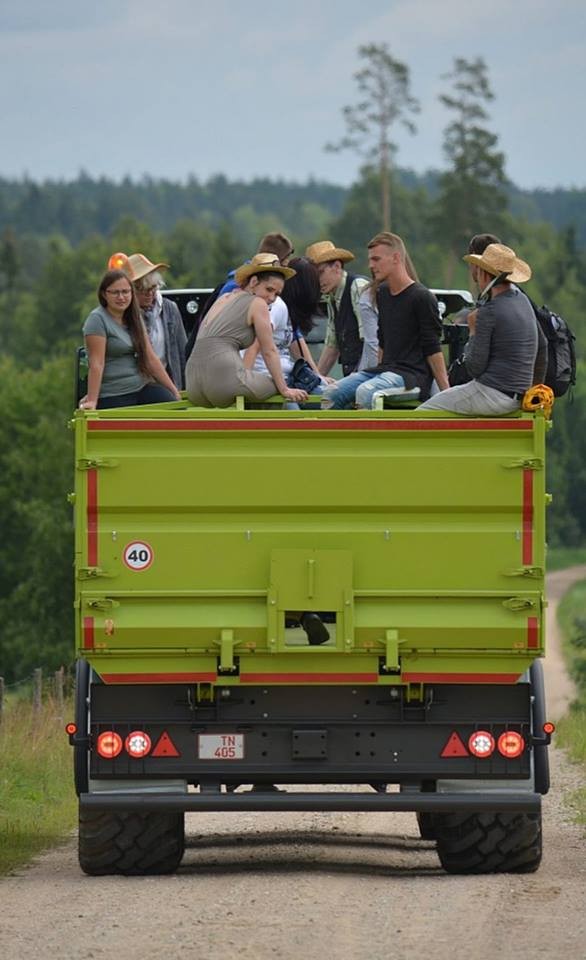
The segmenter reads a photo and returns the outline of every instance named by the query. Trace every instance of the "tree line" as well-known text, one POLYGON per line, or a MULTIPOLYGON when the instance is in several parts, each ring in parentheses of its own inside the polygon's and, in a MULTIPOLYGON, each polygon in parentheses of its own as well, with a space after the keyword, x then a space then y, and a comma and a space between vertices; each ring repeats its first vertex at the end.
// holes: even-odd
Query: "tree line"
MULTIPOLYGON (((27 675, 37 666, 53 671, 72 659, 72 518, 66 497, 72 486, 72 434, 67 428, 73 405, 74 350, 80 342, 82 321, 96 303, 95 290, 112 251, 143 252, 151 259, 169 262, 168 285, 210 287, 253 252, 260 236, 271 229, 287 232, 299 253, 317 239, 329 238, 356 253, 355 271, 366 271, 366 242, 381 229, 381 179, 386 177, 392 228, 403 236, 421 278, 429 287, 469 287, 468 271, 461 258, 470 234, 488 231, 496 233, 532 265, 534 277, 527 289, 533 299, 561 313, 576 332, 581 359, 586 335, 586 251, 578 221, 553 224, 520 207, 504 175, 504 159, 488 123, 487 105, 491 97, 486 66, 480 61, 455 61, 444 96, 453 101, 452 118, 446 129, 446 169, 438 176, 417 177, 399 172, 390 161, 395 152, 388 137, 384 169, 369 156, 350 189, 314 182, 301 186, 259 179, 245 185, 217 177, 205 184, 148 180, 115 184, 83 175, 71 184, 0 183, 0 528, 0 671, 9 683, 27 675)), ((579 545, 586 540, 586 388, 580 378, 573 398, 556 403, 549 443, 548 487, 555 497, 548 514, 548 541, 553 545, 579 545)))

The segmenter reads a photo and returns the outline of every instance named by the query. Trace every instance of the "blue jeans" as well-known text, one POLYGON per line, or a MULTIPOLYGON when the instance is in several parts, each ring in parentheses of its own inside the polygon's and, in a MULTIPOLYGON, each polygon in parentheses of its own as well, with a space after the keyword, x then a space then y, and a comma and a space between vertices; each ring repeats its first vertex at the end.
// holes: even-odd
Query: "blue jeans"
POLYGON ((378 374, 361 371, 353 373, 331 385, 327 386, 324 390, 322 404, 324 408, 333 409, 352 409, 355 401, 357 407, 363 409, 373 409, 373 395, 378 391, 393 387, 404 388, 405 384, 402 376, 392 372, 386 372, 378 374))
POLYGON ((175 397, 168 389, 158 384, 150 383, 144 386, 138 391, 122 395, 104 397, 99 399, 97 405, 97 409, 104 409, 155 403, 174 401, 175 397))

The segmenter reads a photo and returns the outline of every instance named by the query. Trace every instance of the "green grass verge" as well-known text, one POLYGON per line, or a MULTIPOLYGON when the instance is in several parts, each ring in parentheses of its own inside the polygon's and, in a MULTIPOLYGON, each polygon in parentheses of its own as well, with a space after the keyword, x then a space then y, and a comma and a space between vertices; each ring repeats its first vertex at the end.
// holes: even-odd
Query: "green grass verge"
MULTIPOLYGON (((577 684, 578 696, 568 713, 558 724, 556 735, 557 742, 566 749, 569 757, 583 766, 586 774, 586 582, 582 581, 574 585, 563 598, 558 609, 558 619, 564 636, 564 652, 570 673, 577 684)), ((571 800, 576 807, 578 821, 586 827, 586 786, 577 791, 571 800)))
POLYGON ((51 701, 44 704, 38 720, 34 722, 30 703, 22 701, 9 701, 5 708, 0 726, 0 873, 5 873, 28 861, 34 856, 67 835, 76 823, 77 803, 72 778, 72 751, 64 731, 64 721, 58 718, 55 704, 51 701))
POLYGON ((546 567, 548 572, 564 569, 576 565, 586 564, 586 546, 568 548, 564 547, 548 548, 546 558, 546 567))

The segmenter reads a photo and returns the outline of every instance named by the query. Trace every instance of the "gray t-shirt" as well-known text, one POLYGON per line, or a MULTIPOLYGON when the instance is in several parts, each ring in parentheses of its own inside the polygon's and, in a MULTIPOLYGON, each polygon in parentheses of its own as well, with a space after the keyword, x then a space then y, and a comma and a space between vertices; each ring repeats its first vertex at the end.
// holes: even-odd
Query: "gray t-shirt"
POLYGON ((99 397, 118 396, 138 391, 149 381, 139 370, 134 347, 129 331, 114 320, 103 307, 99 306, 90 313, 83 326, 83 334, 100 336, 106 338, 106 349, 104 370, 99 397))
POLYGON ((507 291, 495 296, 478 310, 475 335, 470 338, 465 350, 465 361, 468 372, 482 384, 499 390, 523 393, 531 387, 534 381, 534 369, 538 348, 538 328, 534 312, 527 297, 512 285, 507 291))

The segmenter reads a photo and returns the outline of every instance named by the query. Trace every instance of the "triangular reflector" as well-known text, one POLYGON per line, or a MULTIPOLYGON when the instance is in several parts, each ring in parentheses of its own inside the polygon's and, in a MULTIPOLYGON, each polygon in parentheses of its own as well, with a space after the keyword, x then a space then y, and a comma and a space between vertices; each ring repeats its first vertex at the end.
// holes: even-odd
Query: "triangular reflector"
POLYGON ((448 739, 440 755, 442 757, 460 757, 469 756, 469 752, 457 732, 454 731, 448 739))
POLYGON ((151 757, 179 757, 180 754, 167 732, 163 732, 160 737, 151 753, 151 757))

